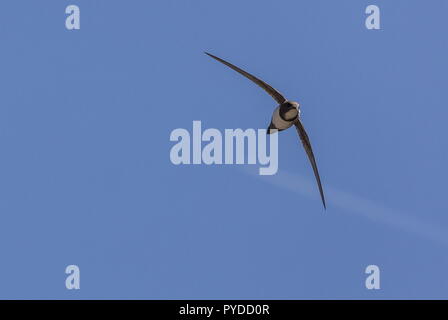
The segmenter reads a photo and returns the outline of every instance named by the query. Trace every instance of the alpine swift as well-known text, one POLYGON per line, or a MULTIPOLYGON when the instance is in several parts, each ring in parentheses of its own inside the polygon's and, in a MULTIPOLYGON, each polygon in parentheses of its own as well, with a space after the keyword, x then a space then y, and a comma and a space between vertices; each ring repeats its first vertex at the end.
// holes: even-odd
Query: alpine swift
POLYGON ((310 162, 313 169, 318 186, 322 202, 325 209, 326 209, 326 205, 322 186, 317 167, 317 164, 314 156, 309 138, 300 119, 300 104, 297 102, 288 100, 279 92, 268 84, 247 72, 224 60, 209 53, 204 53, 234 70, 255 83, 263 89, 279 104, 273 113, 270 124, 268 128, 268 135, 274 129, 282 131, 294 125, 297 131, 310 162))

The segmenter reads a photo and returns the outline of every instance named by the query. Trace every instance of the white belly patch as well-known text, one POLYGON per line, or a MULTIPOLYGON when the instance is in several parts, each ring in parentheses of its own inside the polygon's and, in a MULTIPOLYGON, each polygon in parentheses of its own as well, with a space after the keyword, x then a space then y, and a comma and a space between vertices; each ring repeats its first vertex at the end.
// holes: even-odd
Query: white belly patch
POLYGON ((293 121, 286 121, 281 118, 279 112, 279 107, 277 107, 274 111, 272 118, 272 122, 277 129, 282 130, 286 129, 292 126, 293 125, 293 121))

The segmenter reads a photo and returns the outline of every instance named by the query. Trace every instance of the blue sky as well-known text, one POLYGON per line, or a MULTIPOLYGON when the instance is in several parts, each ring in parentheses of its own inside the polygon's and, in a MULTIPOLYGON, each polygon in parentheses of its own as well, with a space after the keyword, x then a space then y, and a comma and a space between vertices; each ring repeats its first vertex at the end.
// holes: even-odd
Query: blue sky
POLYGON ((448 254, 448 225, 446 192, 448 150, 446 141, 448 50, 446 15, 448 3, 442 0, 240 1, 109 1, 103 0, 43 1, 5 0, 0 3, 0 88, 0 255, 0 298, 19 298, 232 299, 385 298, 448 298, 448 254), (267 128, 275 102, 252 83, 203 54, 207 50, 261 77, 289 98, 301 102, 303 121, 311 138, 327 198, 328 209, 323 212, 310 166, 293 129, 279 134, 279 173, 275 176, 257 176, 255 166, 174 166, 170 161, 170 132, 176 128, 191 128, 193 120, 201 120, 204 128, 267 128), (366 5, 377 4, 381 10, 381 30, 367 30, 364 25, 366 5), (81 290, 66 290, 64 268, 73 263, 81 268, 81 290), (75 4, 81 8, 81 30, 65 30, 65 6, 75 4), (372 263, 381 269, 381 290, 366 290, 364 269, 372 263))

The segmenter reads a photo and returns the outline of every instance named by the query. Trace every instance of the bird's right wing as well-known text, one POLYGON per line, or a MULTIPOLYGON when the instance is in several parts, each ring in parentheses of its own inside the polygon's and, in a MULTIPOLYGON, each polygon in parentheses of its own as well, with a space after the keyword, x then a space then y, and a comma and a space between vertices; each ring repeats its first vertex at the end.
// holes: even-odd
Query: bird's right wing
POLYGON ((325 201, 324 194, 319 174, 317 167, 317 164, 314 156, 309 138, 302 123, 301 123, 300 119, 297 119, 294 124, 300 137, 301 141, 309 159, 314 172, 315 177, 317 182, 321 198, 324 207, 326 210, 326 205, 325 201))
POLYGON ((281 93, 280 93, 275 89, 263 81, 250 74, 230 63, 224 60, 209 53, 206 52, 204 53, 211 57, 229 67, 247 78, 255 83, 263 89, 273 98, 280 104, 281 104, 286 101, 286 100, 281 93))

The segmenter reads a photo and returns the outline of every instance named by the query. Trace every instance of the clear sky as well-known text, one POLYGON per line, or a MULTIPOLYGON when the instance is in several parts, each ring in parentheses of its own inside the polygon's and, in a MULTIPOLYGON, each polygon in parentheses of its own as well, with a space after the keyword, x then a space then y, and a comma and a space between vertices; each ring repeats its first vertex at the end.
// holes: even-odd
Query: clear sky
POLYGON ((261 299, 334 298, 448 298, 448 229, 447 178, 448 55, 447 24, 448 1, 443 0, 237 1, 49 0, 3 0, 0 4, 0 298, 151 298, 180 299, 248 298, 261 299), (174 166, 170 161, 170 132, 177 127, 191 130, 192 120, 201 120, 204 128, 266 128, 276 103, 253 83, 203 54, 207 50, 261 77, 288 97, 301 103, 303 120, 313 145, 327 197, 327 211, 323 210, 310 166, 294 129, 279 134, 279 173, 274 176, 258 176, 256 166, 174 166), (381 30, 366 30, 364 8, 373 3, 381 8, 381 30), (81 9, 81 30, 68 31, 65 27, 65 8, 74 3, 81 9), (366 290, 364 269, 373 263, 381 269, 381 290, 366 290), (81 290, 65 289, 66 265, 77 264, 81 271, 81 290))

